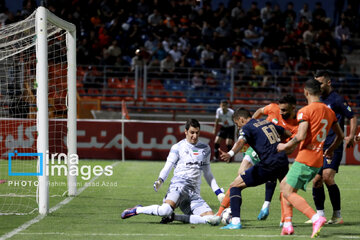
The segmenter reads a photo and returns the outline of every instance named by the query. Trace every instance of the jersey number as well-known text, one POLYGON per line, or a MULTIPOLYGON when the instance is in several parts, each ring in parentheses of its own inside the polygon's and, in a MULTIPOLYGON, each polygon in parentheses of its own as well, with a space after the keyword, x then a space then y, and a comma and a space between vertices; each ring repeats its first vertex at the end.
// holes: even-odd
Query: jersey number
POLYGON ((271 125, 267 126, 262 127, 262 131, 264 132, 268 139, 271 145, 272 144, 273 144, 279 141, 280 137, 277 131, 276 130, 275 126, 271 125))
POLYGON ((320 132, 317 136, 317 140, 318 142, 322 142, 326 139, 327 133, 326 128, 328 124, 328 121, 326 119, 322 119, 321 122, 322 125, 323 123, 323 126, 320 131, 320 132))

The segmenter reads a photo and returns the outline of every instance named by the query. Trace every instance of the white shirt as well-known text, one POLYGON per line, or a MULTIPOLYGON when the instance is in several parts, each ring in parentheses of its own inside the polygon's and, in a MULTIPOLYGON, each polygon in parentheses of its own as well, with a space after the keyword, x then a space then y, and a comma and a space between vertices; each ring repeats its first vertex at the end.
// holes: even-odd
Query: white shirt
POLYGON ((171 184, 178 184, 190 186, 196 192, 200 193, 201 178, 202 172, 204 172, 204 176, 207 181, 213 190, 214 191, 219 188, 214 177, 210 169, 210 163, 211 149, 209 145, 199 141, 194 145, 190 144, 186 139, 184 139, 177 143, 172 146, 165 165, 161 172, 160 171, 159 177, 165 181, 173 165, 174 167, 174 175, 171 180, 171 184))
POLYGON ((216 111, 216 116, 215 118, 220 120, 219 123, 224 127, 229 127, 234 126, 234 123, 232 119, 232 116, 234 112, 235 111, 229 108, 228 109, 227 113, 225 115, 222 108, 218 108, 216 111))

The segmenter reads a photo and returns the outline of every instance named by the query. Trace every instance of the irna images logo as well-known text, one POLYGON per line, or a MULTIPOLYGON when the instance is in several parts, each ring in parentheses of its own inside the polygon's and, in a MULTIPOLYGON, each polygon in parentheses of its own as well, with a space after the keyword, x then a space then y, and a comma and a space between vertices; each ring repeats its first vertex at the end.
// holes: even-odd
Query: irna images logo
POLYGON ((104 167, 100 165, 83 165, 79 166, 79 158, 77 154, 72 154, 68 155, 64 153, 54 153, 50 154, 47 150, 44 157, 44 153, 18 153, 15 149, 14 153, 8 153, 8 176, 43 176, 44 174, 47 176, 80 176, 84 180, 89 180, 93 175, 97 176, 101 176, 103 174, 106 176, 113 176, 113 166, 107 165, 104 167), (15 172, 13 168, 14 168, 14 162, 19 159, 23 160, 26 159, 30 159, 39 161, 39 167, 36 171, 32 172, 15 172), (45 169, 43 169, 43 161, 45 161, 46 165, 45 169), (70 167, 68 167, 68 163, 70 163, 70 167))

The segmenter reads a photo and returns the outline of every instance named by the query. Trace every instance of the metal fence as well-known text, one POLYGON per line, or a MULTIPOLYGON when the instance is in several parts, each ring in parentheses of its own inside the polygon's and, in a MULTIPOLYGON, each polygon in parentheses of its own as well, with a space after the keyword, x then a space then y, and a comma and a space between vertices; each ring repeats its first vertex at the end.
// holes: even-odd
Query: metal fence
MULTIPOLYGON (((128 66, 88 66, 80 65, 78 69, 77 86, 79 96, 83 98, 99 99, 101 103, 101 109, 117 110, 121 108, 121 100, 127 101, 131 112, 140 112, 153 111, 157 112, 178 111, 190 111, 213 112, 223 98, 229 100, 233 106, 245 106, 251 109, 276 101, 279 97, 285 94, 292 94, 296 96, 299 106, 305 105, 306 101, 303 95, 303 86, 305 81, 313 76, 313 71, 270 70, 246 68, 215 68, 207 69, 201 68, 177 67, 169 69, 165 69, 158 66, 137 65, 132 68, 128 66)), ((334 73, 332 80, 333 87, 348 100, 351 106, 358 112, 360 104, 360 79, 355 73, 347 72, 334 73)))

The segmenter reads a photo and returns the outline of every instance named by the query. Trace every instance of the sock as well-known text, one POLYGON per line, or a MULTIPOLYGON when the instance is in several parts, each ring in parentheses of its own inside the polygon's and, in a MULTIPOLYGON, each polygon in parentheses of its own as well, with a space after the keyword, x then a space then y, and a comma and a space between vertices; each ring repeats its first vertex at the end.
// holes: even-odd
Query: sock
POLYGON ((320 217, 320 215, 319 214, 315 214, 310 218, 313 223, 319 219, 320 217))
POLYGON ((267 183, 266 181, 265 187, 266 185, 265 192, 265 201, 271 202, 276 186, 276 181, 272 182, 274 181, 268 181, 267 183))
POLYGON ((284 222, 284 226, 283 224, 284 227, 288 227, 292 226, 292 222, 291 221, 289 222, 284 222))
MULTIPOLYGON (((288 202, 305 215, 310 219, 311 219, 316 212, 313 210, 303 197, 302 197, 296 193, 291 193, 287 198, 288 202)), ((286 219, 285 220, 286 222, 286 219)))
POLYGON ((268 208, 270 206, 270 202, 268 201, 264 201, 262 208, 263 209, 268 208))
POLYGON ((324 210, 317 210, 316 213, 320 216, 325 217, 325 213, 324 210))
POLYGON ((283 195, 283 193, 280 193, 281 201, 281 207, 283 211, 282 223, 283 222, 292 222, 293 210, 293 208, 288 201, 283 195))
POLYGON ((341 211, 339 210, 337 210, 333 212, 333 217, 340 218, 341 218, 341 211))
POLYGON ((227 208, 230 207, 230 187, 225 194, 225 196, 223 200, 220 205, 219 209, 216 215, 219 216, 221 216, 222 212, 227 208))
POLYGON ((189 222, 191 224, 205 224, 206 222, 206 218, 198 215, 190 215, 189 222))
POLYGON ((241 189, 237 187, 232 187, 230 190, 230 203, 232 215, 232 219, 233 218, 235 217, 240 218, 240 210, 242 202, 241 191, 241 189))
POLYGON ((325 195, 324 188, 322 187, 318 188, 313 188, 313 197, 315 205, 317 210, 322 210, 324 209, 325 195))
POLYGON ((173 210, 169 204, 165 203, 160 206, 158 205, 152 205, 144 207, 137 207, 137 211, 136 209, 137 214, 141 214, 154 215, 165 217, 170 215, 171 213, 172 215, 173 210))
POLYGON ((229 152, 232 148, 232 145, 227 145, 227 149, 229 152))
POLYGON ((219 152, 220 144, 216 143, 214 145, 214 154, 217 159, 219 158, 219 152))
POLYGON ((334 212, 337 211, 341 210, 341 204, 340 191, 337 185, 338 184, 333 184, 335 185, 327 186, 329 194, 329 196, 333 209, 334 212))
POLYGON ((241 222, 241 221, 240 217, 232 217, 231 222, 233 224, 240 224, 241 222))
POLYGON ((283 219, 285 219, 284 215, 284 211, 283 200, 282 193, 280 193, 280 197, 281 211, 281 218, 280 222, 282 222, 282 224, 285 220, 283 219))

